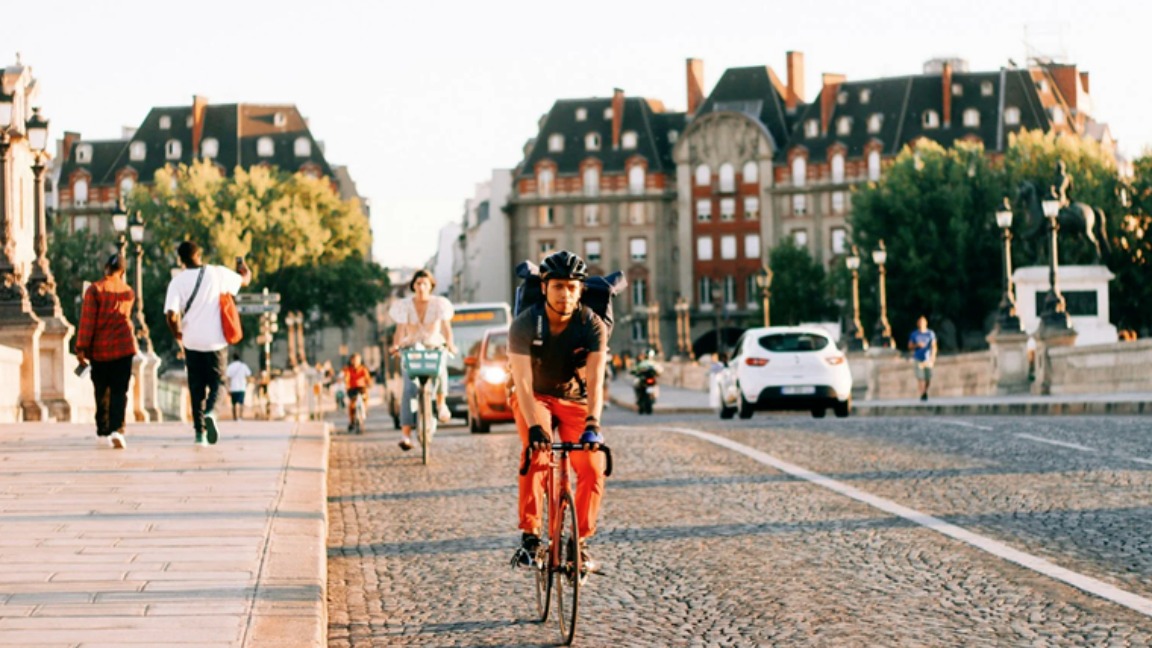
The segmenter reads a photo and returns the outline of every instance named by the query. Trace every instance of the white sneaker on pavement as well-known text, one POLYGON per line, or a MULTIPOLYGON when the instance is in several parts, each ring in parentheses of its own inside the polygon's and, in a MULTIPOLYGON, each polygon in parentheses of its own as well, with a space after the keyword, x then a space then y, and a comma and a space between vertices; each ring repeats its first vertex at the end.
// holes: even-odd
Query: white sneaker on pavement
POLYGON ((450 421, 452 417, 451 412, 446 405, 440 405, 438 412, 438 420, 442 423, 446 423, 450 421))
POLYGON ((110 442, 112 447, 118 449, 122 449, 126 447, 126 442, 125 438, 123 434, 119 432, 115 432, 110 435, 110 442))

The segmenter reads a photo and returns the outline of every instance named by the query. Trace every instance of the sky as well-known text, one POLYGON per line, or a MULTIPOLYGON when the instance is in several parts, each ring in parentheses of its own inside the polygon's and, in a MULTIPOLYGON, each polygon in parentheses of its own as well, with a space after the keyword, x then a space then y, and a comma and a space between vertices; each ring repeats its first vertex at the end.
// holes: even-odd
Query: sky
POLYGON ((630 95, 661 99, 670 110, 685 109, 685 59, 703 59, 707 93, 726 68, 767 64, 783 79, 786 50, 804 52, 807 101, 819 92, 821 72, 836 72, 858 79, 921 73, 923 61, 940 56, 965 58, 973 71, 998 69, 1012 59, 1023 65, 1031 48, 1089 71, 1096 118, 1109 124, 1122 153, 1134 158, 1152 145, 1152 121, 1145 116, 1152 97, 1143 51, 1152 9, 1146 0, 1101 0, 1090 4, 1065 0, 867 0, 655 2, 646 0, 397 2, 370 0, 203 0, 182 3, 124 0, 109 4, 80 0, 0 1, 7 17, 0 64, 12 64, 18 51, 41 84, 40 103, 56 137, 68 129, 88 139, 119 139, 123 126, 138 126, 151 107, 189 105, 194 94, 216 103, 296 103, 332 164, 347 165, 362 195, 371 201, 375 259, 387 267, 424 265, 435 253, 440 228, 463 217, 464 203, 496 168, 514 168, 542 116, 558 98, 608 97, 617 86, 630 95))

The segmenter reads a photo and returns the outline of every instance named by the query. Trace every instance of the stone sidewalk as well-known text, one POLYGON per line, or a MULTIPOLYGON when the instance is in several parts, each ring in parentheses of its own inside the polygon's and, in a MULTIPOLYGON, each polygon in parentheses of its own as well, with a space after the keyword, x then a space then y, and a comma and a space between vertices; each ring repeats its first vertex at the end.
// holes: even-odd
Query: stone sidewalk
POLYGON ((176 423, 129 425, 126 450, 98 447, 91 426, 28 423, 0 425, 0 628, 0 646, 83 648, 139 646, 222 647, 323 646, 327 642, 326 571, 326 481, 329 431, 325 423, 224 421, 217 446, 194 446, 190 426, 176 423))

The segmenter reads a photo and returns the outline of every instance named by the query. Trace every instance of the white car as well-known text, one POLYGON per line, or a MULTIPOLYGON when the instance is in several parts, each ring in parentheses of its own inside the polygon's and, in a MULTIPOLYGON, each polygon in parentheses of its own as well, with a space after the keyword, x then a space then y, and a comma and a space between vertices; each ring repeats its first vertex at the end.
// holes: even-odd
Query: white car
POLYGON ((814 326, 756 328, 746 331, 737 343, 735 352, 728 367, 719 373, 720 417, 728 420, 737 413, 745 420, 758 410, 810 410, 813 417, 822 418, 830 406, 838 417, 847 417, 851 409, 852 378, 847 359, 825 330, 814 326))

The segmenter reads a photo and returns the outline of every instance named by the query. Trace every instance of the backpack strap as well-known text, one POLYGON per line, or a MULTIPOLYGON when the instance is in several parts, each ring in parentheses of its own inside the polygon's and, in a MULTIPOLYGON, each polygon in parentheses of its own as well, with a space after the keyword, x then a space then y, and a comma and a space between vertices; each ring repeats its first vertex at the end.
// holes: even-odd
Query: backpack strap
POLYGON ((206 267, 202 265, 193 291, 180 317, 184 317, 190 308, 197 294, 203 278, 206 267))

